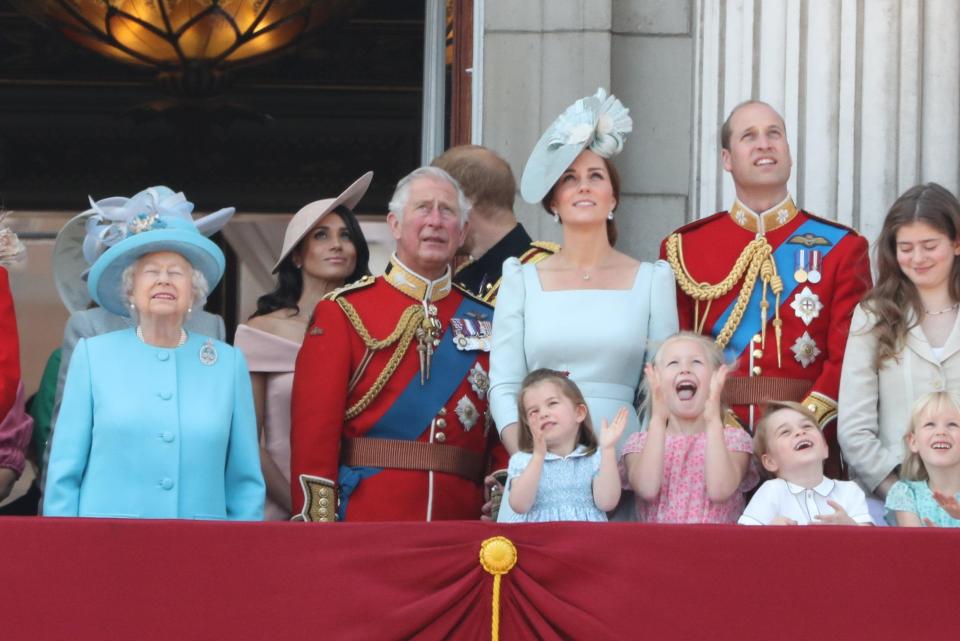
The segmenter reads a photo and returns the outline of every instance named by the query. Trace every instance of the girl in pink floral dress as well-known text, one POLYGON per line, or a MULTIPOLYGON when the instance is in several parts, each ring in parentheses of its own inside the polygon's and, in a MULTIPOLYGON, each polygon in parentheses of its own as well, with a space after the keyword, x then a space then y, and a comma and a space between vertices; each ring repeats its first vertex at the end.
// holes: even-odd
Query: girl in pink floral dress
POLYGON ((636 494, 637 515, 640 521, 667 523, 735 523, 745 507, 744 493, 757 483, 758 475, 752 460, 751 436, 740 427, 724 425, 721 395, 727 372, 722 353, 711 340, 690 332, 682 332, 667 339, 658 350, 653 363, 646 366, 645 385, 649 423, 646 431, 632 434, 623 448, 621 461, 626 483, 636 494))

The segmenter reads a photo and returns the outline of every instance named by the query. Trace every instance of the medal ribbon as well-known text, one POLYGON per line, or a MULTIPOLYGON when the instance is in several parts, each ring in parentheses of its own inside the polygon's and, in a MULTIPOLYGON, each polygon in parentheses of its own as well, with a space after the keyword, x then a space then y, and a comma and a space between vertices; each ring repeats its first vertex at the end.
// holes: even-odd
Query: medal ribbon
MULTIPOLYGON (((738 357, 749 345, 750 339, 762 330, 760 321, 761 315, 762 287, 755 286, 740 323, 724 351, 728 359, 732 360, 738 357)), ((785 239, 772 254, 784 287, 781 297, 781 306, 787 306, 787 302, 799 284, 794 277, 794 267, 796 244, 787 243, 785 239)), ((819 250, 823 258, 830 253, 849 230, 814 219, 809 219, 791 234, 789 238, 809 234, 827 239, 831 244, 824 246, 819 250)), ((713 336, 718 335, 736 304, 735 298, 715 322, 712 331, 713 336)))

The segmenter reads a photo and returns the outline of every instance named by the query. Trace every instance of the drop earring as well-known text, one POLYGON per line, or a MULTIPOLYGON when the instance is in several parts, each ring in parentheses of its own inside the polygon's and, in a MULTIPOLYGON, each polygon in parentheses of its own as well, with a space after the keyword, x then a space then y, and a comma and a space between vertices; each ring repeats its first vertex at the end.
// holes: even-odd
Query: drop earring
POLYGON ((614 213, 612 210, 608 213, 607 218, 607 219, 612 221, 614 218, 614 213))
POLYGON ((552 210, 553 212, 554 223, 560 224, 561 222, 559 215, 557 211, 558 210, 552 210))

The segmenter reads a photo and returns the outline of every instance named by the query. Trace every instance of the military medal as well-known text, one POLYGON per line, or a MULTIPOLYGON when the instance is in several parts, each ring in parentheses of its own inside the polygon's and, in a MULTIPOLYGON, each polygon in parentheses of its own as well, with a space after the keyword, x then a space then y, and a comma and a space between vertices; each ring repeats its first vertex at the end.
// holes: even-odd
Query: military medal
POLYGON ((217 352, 213 344, 212 339, 208 339, 202 346, 199 353, 199 359, 202 364, 207 366, 211 366, 217 362, 218 358, 217 352))
POLYGON ((807 250, 803 249, 799 249, 795 251, 795 264, 794 279, 798 284, 806 283, 808 279, 807 262, 807 250))
POLYGON ((473 390, 482 401, 485 398, 489 389, 489 377, 487 373, 478 361, 473 367, 467 377, 473 390))
POLYGON ((469 432, 479 420, 480 416, 479 412, 474 404, 467 396, 463 396, 459 400, 455 408, 455 412, 463 426, 465 432, 469 432))
POLYGON ((803 290, 797 293, 790 305, 797 317, 801 319, 805 325, 810 325, 813 319, 818 317, 823 305, 816 294, 807 285, 803 290))
POLYGON ((810 250, 810 266, 808 276, 809 282, 815 284, 819 283, 822 277, 822 263, 823 257, 821 251, 817 250, 810 250))
POLYGON ((813 339, 807 331, 802 336, 798 337, 791 349, 795 355, 795 359, 804 367, 808 367, 812 363, 821 352, 813 339))
POLYGON ((474 318, 455 318, 451 319, 452 338, 457 348, 462 351, 490 351, 490 341, 492 337, 492 322, 481 315, 474 318))

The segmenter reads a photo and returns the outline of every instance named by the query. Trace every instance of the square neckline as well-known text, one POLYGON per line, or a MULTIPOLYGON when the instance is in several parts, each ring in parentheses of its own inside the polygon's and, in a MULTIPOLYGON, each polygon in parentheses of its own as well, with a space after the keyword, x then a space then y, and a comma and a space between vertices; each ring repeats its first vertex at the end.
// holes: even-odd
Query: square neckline
POLYGON ((640 279, 640 274, 645 263, 639 260, 636 268, 630 288, 583 288, 561 289, 545 289, 542 282, 538 264, 529 265, 533 268, 536 283, 539 289, 543 293, 581 292, 631 292, 635 290, 640 279))

